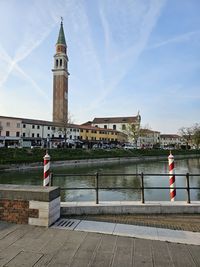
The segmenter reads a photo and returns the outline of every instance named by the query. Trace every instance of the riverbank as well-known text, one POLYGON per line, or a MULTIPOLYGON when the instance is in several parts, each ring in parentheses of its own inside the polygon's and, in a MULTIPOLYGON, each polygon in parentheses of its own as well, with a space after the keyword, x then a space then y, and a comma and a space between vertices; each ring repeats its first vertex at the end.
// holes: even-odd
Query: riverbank
MULTIPOLYGON (((146 156, 141 154, 137 156, 125 157, 126 156, 116 157, 109 157, 81 159, 63 160, 53 160, 53 156, 52 158, 51 165, 52 168, 57 167, 68 167, 83 166, 98 165, 113 164, 130 163, 128 162, 134 163, 138 163, 162 161, 167 161, 168 152, 164 151, 166 155, 150 155, 146 156)), ((0 170, 5 171, 27 170, 30 169, 34 170, 43 168, 43 162, 42 160, 39 162, 26 163, 6 164, 0 164, 0 170)), ((176 160, 182 159, 195 158, 200 158, 200 153, 190 154, 192 153, 182 154, 174 153, 176 151, 172 151, 174 155, 176 160)))

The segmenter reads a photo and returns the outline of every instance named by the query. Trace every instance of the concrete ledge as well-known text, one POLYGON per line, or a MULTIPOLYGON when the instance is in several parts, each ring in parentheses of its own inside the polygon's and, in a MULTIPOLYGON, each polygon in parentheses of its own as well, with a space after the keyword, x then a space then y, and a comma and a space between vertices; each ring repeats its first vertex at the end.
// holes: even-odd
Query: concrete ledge
POLYGON ((193 213, 200 214, 200 201, 195 201, 190 204, 182 201, 172 202, 174 203, 168 202, 146 202, 145 204, 141 204, 141 202, 126 202, 128 201, 104 202, 103 201, 96 205, 94 202, 61 202, 61 215, 81 215, 88 214, 86 215, 93 214, 168 214, 172 213, 181 214, 195 214, 193 213))
POLYGON ((19 200, 28 200, 42 201, 49 202, 60 196, 60 188, 56 187, 46 187, 40 186, 22 185, 0 184, 0 199, 19 200))

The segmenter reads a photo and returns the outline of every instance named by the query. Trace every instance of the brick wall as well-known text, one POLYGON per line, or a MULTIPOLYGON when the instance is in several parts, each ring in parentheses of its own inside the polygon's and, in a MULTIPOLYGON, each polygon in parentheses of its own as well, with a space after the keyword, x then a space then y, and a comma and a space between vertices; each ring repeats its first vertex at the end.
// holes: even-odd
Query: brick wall
POLYGON ((38 218, 39 216, 39 210, 37 209, 29 209, 29 201, 25 200, 16 200, 0 199, 0 220, 16 223, 21 224, 28 224, 28 218, 38 218))

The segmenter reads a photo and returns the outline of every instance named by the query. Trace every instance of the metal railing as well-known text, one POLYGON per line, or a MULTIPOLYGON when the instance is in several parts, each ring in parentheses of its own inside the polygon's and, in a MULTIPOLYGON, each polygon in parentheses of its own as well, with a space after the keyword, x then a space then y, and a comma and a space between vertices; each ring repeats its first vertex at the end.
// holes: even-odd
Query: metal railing
MULTIPOLYGON (((147 176, 159 176, 157 177, 164 176, 169 177, 169 173, 167 174, 156 174, 142 173, 144 172, 134 174, 114 173, 101 173, 97 172, 94 174, 57 174, 51 173, 51 186, 55 185, 54 184, 54 178, 57 177, 77 177, 75 176, 84 177, 94 177, 95 182, 95 186, 91 187, 61 187, 61 190, 95 190, 96 194, 96 204, 99 204, 99 190, 119 190, 123 189, 130 190, 140 190, 141 194, 141 203, 145 203, 145 191, 143 190, 150 189, 157 189, 159 190, 164 189, 169 190, 173 188, 169 187, 163 187, 159 186, 155 187, 149 187, 144 185, 144 177, 147 176), (125 176, 140 177, 140 187, 110 187, 99 186, 99 181, 100 177, 108 177, 111 176, 125 176)), ((187 200, 187 204, 191 203, 190 191, 196 189, 200 189, 200 187, 191 187, 190 184, 190 177, 199 176, 200 176, 200 174, 191 174, 187 173, 185 174, 175 174, 176 177, 180 176, 185 177, 186 186, 185 187, 181 186, 177 186, 173 187, 174 189, 179 190, 186 190, 187 200)))

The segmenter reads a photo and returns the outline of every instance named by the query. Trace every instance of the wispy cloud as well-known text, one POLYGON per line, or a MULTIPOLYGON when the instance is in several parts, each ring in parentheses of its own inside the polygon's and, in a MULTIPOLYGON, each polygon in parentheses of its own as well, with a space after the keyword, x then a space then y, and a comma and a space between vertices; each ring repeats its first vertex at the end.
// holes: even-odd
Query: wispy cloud
POLYGON ((126 1, 126 5, 121 5, 121 1, 115 1, 115 5, 110 9, 108 4, 100 6, 100 12, 99 12, 102 25, 104 32, 105 48, 106 46, 105 60, 106 64, 105 68, 107 73, 104 73, 104 77, 108 76, 108 79, 104 80, 104 88, 98 94, 94 102, 92 102, 87 108, 87 112, 101 105, 102 101, 114 90, 115 90, 124 77, 129 72, 131 67, 135 64, 143 51, 148 41, 150 35, 164 6, 165 1, 149 1, 147 5, 140 1, 130 1, 126 1), (116 22, 114 31, 110 26, 113 19, 115 24, 116 22), (129 15, 123 17, 123 21, 120 17, 120 13, 129 15), (116 42, 117 38, 121 39, 120 45, 116 42), (112 10, 112 14, 110 14, 109 11, 112 10), (130 38, 126 38, 132 36, 130 43, 130 38), (134 15, 131 16, 131 11, 134 15), (123 48, 121 45, 123 42, 123 48))
POLYGON ((193 31, 182 34, 172 38, 166 40, 158 43, 151 46, 147 47, 148 50, 157 48, 170 44, 174 43, 178 43, 190 41, 196 36, 200 37, 200 32, 199 30, 197 31, 193 31))
MULTIPOLYGON (((25 81, 29 82, 36 91, 42 96, 46 98, 46 96, 44 92, 38 84, 19 66, 19 63, 27 58, 36 48, 40 46, 49 35, 54 27, 55 26, 55 22, 50 24, 49 26, 49 21, 47 22, 48 26, 43 26, 45 25, 44 23, 42 28, 41 26, 41 31, 33 31, 30 24, 30 26, 26 28, 24 35, 26 36, 21 44, 17 47, 16 48, 15 55, 12 59, 1 45, 0 48, 0 59, 4 61, 3 69, 3 73, 0 77, 0 89, 3 88, 4 83, 8 80, 10 75, 13 73, 21 76, 25 81)), ((31 15, 34 16, 34 13, 31 15)))

